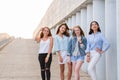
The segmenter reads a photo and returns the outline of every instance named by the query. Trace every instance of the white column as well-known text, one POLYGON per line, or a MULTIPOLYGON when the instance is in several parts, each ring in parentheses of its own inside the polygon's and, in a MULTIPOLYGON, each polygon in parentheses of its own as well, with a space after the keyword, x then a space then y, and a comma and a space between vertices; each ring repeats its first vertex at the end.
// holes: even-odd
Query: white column
MULTIPOLYGON (((68 18, 68 27, 71 28, 72 26, 72 17, 68 18)), ((71 30, 69 31, 70 35, 72 35, 72 31, 71 30)))
POLYGON ((76 25, 76 15, 72 15, 72 27, 76 25))
POLYGON ((71 27, 72 25, 72 21, 71 17, 69 18, 68 19, 68 26, 71 27))
POLYGON ((56 35, 55 28, 54 26, 53 31, 53 35, 52 36, 54 37, 56 35))
POLYGON ((55 29, 55 34, 56 34, 58 27, 58 25, 56 25, 54 29, 55 29))
POLYGON ((81 24, 81 18, 80 17, 81 13, 79 12, 77 12, 76 15, 76 25, 77 25, 81 26, 80 22, 81 24))
POLYGON ((65 22, 68 26, 68 20, 66 18, 65 22))
POLYGON ((86 36, 87 32, 87 28, 86 30, 87 26, 87 9, 86 8, 82 8, 81 11, 81 27, 85 34, 86 36))
POLYGON ((50 30, 52 35, 53 35, 53 28, 50 30))
MULTIPOLYGON (((93 16, 92 4, 88 4, 87 7, 87 24, 86 28, 87 28, 86 34, 87 36, 90 28, 90 24, 93 19, 91 18, 93 18, 92 14, 93 16)), ((83 65, 82 68, 82 70, 85 72, 87 72, 88 63, 86 61, 86 57, 83 65)))
POLYGON ((93 20, 96 20, 100 25, 100 29, 101 27, 102 32, 104 32, 105 28, 104 29, 105 25, 105 1, 103 0, 93 0, 93 20))
MULTIPOLYGON (((117 41, 116 39, 117 43, 117 79, 115 80, 120 80, 120 0, 116 0, 116 16, 117 20, 116 18, 117 22, 116 20, 117 24, 117 35, 116 33, 117 37, 117 41)), ((114 30, 113 29, 113 31, 114 31, 114 30)))
POLYGON ((52 28, 51 30, 50 28, 51 34, 53 34, 52 28))
MULTIPOLYGON (((87 32, 87 28, 86 30, 87 26, 87 9, 86 8, 82 8, 81 11, 81 27, 85 34, 86 36, 87 32)), ((87 67, 86 66, 88 65, 84 64, 81 69, 85 72, 87 72, 87 67)))
POLYGON ((106 37, 109 41, 112 46, 110 48, 106 53, 106 80, 117 80, 117 47, 116 43, 117 45, 116 38, 116 5, 115 0, 105 0, 105 35, 106 37))
POLYGON ((92 4, 88 4, 87 7, 87 36, 90 29, 90 24, 93 20, 93 5, 92 4))
MULTIPOLYGON (((102 33, 104 33, 105 29, 105 1, 103 0, 93 0, 93 20, 95 20, 99 23, 102 33)), ((96 66, 97 78, 97 80, 106 80, 106 76, 105 69, 106 71, 105 66, 105 55, 106 54, 102 55, 101 59, 99 61, 96 66)))

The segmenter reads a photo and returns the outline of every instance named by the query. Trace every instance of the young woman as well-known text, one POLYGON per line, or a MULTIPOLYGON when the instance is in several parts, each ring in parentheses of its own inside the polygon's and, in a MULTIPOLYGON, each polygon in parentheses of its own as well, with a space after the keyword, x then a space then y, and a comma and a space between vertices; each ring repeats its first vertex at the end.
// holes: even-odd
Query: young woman
POLYGON ((68 33, 69 29, 66 23, 64 23, 59 26, 56 34, 57 34, 55 37, 55 44, 54 48, 55 46, 55 50, 58 54, 58 59, 59 57, 58 61, 59 59, 60 69, 60 76, 61 80, 64 80, 64 75, 65 65, 67 62, 68 66, 68 79, 66 80, 71 80, 72 70, 72 63, 70 61, 70 57, 66 56, 68 55, 67 48, 69 37, 69 31, 68 33))
POLYGON ((87 56, 87 62, 89 62, 88 67, 88 72, 92 79, 93 80, 97 80, 96 74, 95 70, 96 71, 95 69, 96 65, 99 60, 101 56, 101 54, 102 54, 109 48, 110 44, 109 43, 103 35, 102 35, 98 22, 94 21, 92 21, 90 25, 90 29, 89 34, 87 41, 87 50, 86 48, 87 56))
POLYGON ((44 27, 41 32, 40 35, 41 36, 36 37, 36 41, 41 43, 40 44, 39 48, 40 46, 39 50, 39 54, 38 59, 40 64, 41 70, 41 74, 42 80, 46 80, 46 78, 47 76, 47 80, 50 80, 51 74, 50 69, 52 58, 52 53, 51 53, 53 45, 53 39, 49 28, 48 27, 44 27), (46 74, 46 77, 45 76, 46 74))
POLYGON ((73 31, 71 39, 69 40, 68 47, 68 53, 70 53, 72 64, 73 62, 74 75, 75 79, 73 80, 80 80, 80 76, 79 72, 82 65, 84 61, 85 54, 85 50, 87 45, 87 39, 85 38, 83 30, 79 27, 81 26, 75 26, 74 28, 73 26, 73 31))

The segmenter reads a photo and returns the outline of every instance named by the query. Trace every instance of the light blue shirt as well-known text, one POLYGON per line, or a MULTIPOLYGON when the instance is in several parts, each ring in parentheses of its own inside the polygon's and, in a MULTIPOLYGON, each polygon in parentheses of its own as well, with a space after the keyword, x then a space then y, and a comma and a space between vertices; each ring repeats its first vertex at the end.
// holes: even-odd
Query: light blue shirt
POLYGON ((62 50, 67 51, 67 47, 69 39, 69 37, 65 36, 62 37, 58 35, 56 35, 54 39, 54 47, 55 51, 64 51, 62 50))
POLYGON ((98 33, 94 34, 93 33, 88 36, 87 41, 87 47, 86 52, 90 52, 92 50, 96 50, 96 48, 98 48, 102 50, 102 51, 106 51, 110 46, 109 42, 107 40, 101 32, 96 32, 98 33))

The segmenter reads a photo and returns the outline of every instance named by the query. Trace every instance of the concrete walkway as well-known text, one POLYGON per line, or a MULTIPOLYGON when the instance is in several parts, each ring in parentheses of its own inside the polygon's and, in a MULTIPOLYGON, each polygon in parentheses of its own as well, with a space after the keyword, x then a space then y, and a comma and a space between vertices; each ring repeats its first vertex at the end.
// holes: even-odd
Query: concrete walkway
MULTIPOLYGON (((36 44, 33 40, 25 39, 17 39, 13 41, 1 51, 0 52, 0 80, 41 80, 40 77, 40 70, 37 56, 38 48, 39 50, 38 44, 36 44)), ((59 66, 57 62, 57 56, 55 55, 53 55, 53 60, 51 68, 52 75, 52 79, 50 80, 60 80, 59 75, 59 66)), ((86 74, 82 72, 81 73, 81 80, 90 80, 89 76, 86 74)), ((72 80, 74 80, 73 78, 72 76, 72 80)))

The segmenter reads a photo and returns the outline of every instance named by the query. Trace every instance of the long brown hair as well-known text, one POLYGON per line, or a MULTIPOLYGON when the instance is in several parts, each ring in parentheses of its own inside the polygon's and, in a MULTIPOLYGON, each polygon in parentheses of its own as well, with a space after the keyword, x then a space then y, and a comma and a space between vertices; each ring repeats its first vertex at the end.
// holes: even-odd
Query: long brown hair
POLYGON ((70 36, 69 32, 69 28, 67 24, 66 23, 62 23, 58 28, 56 34, 58 34, 60 30, 60 29, 63 25, 66 26, 66 29, 64 33, 62 34, 69 37, 70 36))
POLYGON ((81 27, 78 25, 73 27, 73 31, 72 35, 75 36, 76 36, 74 29, 75 28, 79 28, 80 30, 80 34, 81 36, 85 36, 83 31, 81 27))
POLYGON ((92 21, 90 24, 90 29, 89 34, 92 34, 93 32, 92 27, 92 23, 93 23, 97 24, 98 28, 98 30, 96 31, 101 32, 101 30, 99 26, 99 23, 96 21, 92 21))
POLYGON ((42 30, 40 34, 40 38, 43 38, 44 34, 43 33, 44 29, 46 28, 50 31, 49 32, 48 36, 52 36, 50 29, 47 27, 43 27, 45 28, 42 28, 42 30))

